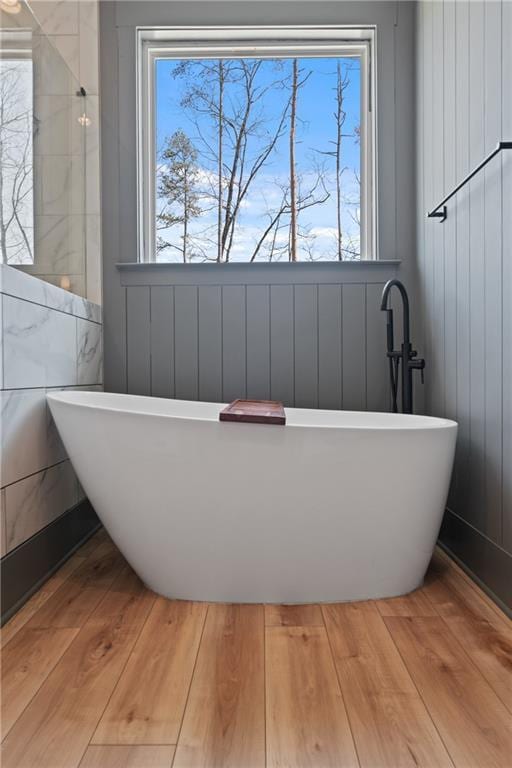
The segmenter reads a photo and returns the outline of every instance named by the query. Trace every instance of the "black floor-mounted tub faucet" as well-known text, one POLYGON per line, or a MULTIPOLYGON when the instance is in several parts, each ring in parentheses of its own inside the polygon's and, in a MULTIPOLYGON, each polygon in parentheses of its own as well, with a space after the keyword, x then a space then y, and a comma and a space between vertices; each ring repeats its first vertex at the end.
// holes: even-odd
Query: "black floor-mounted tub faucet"
POLYGON ((409 300, 406 289, 402 282, 396 279, 392 279, 387 282, 383 290, 380 309, 387 312, 387 355, 389 362, 389 370, 390 376, 393 412, 398 412, 398 382, 401 365, 401 379, 402 413, 413 413, 413 381, 412 374, 413 370, 420 370, 423 384, 423 372, 425 365, 425 360, 417 357, 417 353, 412 347, 410 340, 409 300), (399 351, 394 349, 393 310, 388 307, 388 299, 390 291, 393 287, 397 288, 401 295, 403 311, 403 340, 399 351))

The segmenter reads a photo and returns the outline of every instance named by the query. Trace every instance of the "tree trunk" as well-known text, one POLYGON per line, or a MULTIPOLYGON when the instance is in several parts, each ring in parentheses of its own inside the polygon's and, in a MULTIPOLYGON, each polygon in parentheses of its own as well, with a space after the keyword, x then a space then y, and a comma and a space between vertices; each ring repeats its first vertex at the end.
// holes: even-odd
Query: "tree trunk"
POLYGON ((336 116, 337 124, 336 151, 336 192, 337 214, 337 248, 338 260, 343 261, 342 244, 341 198, 341 165, 343 110, 343 88, 340 61, 337 65, 337 112, 336 116))
POLYGON ((221 240, 223 256, 223 260, 229 261, 232 241, 234 233, 235 221, 238 210, 236 198, 234 202, 238 174, 240 171, 241 177, 238 181, 238 189, 240 195, 240 185, 243 177, 245 150, 248 136, 247 132, 249 119, 254 102, 254 80, 256 73, 260 67, 260 62, 250 67, 242 63, 245 82, 245 105, 242 119, 234 130, 235 138, 235 145, 230 170, 228 174, 224 222, 221 240))
POLYGON ((223 124, 224 116, 223 112, 224 92, 224 64, 222 60, 219 60, 219 68, 218 72, 219 80, 219 107, 218 130, 218 233, 217 242, 218 246, 217 261, 221 262, 223 258, 222 231, 223 207, 223 185, 222 181, 223 173, 223 124))
POLYGON ((188 225, 189 214, 188 203, 188 182, 187 173, 185 169, 184 176, 184 197, 183 230, 183 262, 187 263, 188 225))
POLYGON ((290 162, 290 261, 297 261, 297 201, 296 178, 295 155, 296 117, 298 82, 298 61, 294 58, 293 66, 291 104, 290 127, 290 144, 289 148, 290 162))

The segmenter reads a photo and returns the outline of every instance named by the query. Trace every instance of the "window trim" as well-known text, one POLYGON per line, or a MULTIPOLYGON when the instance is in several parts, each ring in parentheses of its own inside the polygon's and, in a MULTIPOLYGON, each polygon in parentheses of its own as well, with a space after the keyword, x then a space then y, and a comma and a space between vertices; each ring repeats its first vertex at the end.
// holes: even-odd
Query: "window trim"
POLYGON ((376 126, 377 121, 376 98, 376 30, 375 26, 339 26, 177 27, 137 27, 137 111, 136 120, 137 142, 137 197, 138 257, 139 263, 156 263, 155 210, 155 121, 156 113, 155 76, 155 61, 159 58, 186 58, 216 57, 233 58, 251 55, 266 58, 301 56, 349 55, 357 51, 361 58, 362 75, 361 80, 361 252, 360 261, 378 261, 377 221, 376 126))

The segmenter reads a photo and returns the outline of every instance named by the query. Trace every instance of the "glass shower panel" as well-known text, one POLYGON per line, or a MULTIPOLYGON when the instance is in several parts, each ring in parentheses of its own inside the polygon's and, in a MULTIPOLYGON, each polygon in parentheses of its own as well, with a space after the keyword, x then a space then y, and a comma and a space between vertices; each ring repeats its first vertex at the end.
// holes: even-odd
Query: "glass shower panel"
MULTIPOLYGON (((86 133, 90 123, 87 110, 87 98, 76 77, 52 39, 44 33, 34 15, 23 2, 18 13, 0 12, 0 91, 1 241, 1 261, 80 295, 86 296, 87 278, 85 229, 86 167, 86 133)), ((6 5, 0 0, 0 10, 6 5)))

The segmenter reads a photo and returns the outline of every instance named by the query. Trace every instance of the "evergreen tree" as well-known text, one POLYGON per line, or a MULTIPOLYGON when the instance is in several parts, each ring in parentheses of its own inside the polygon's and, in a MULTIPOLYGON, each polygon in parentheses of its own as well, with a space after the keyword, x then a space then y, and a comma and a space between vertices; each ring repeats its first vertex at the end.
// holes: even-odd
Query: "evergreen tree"
POLYGON ((189 227, 190 221, 201 214, 200 197, 198 189, 199 175, 197 164, 197 151, 187 135, 180 128, 167 140, 161 155, 161 169, 159 174, 158 193, 163 202, 162 210, 157 214, 158 230, 166 230, 180 224, 182 228, 182 244, 181 248, 170 242, 163 237, 159 236, 157 246, 159 251, 169 247, 178 248, 182 254, 183 262, 189 261, 191 256, 190 249, 190 236, 189 227))

